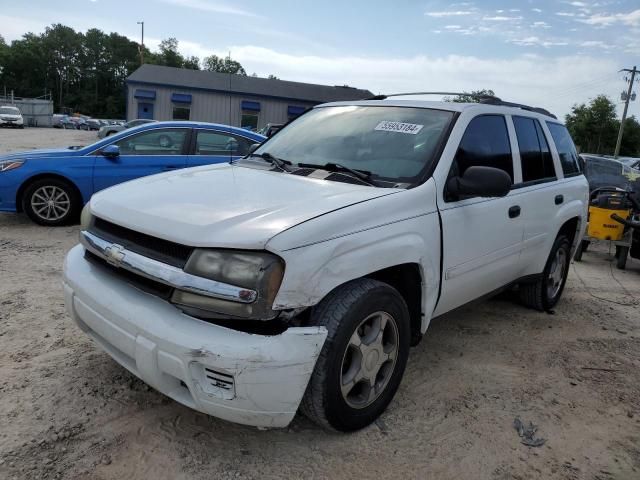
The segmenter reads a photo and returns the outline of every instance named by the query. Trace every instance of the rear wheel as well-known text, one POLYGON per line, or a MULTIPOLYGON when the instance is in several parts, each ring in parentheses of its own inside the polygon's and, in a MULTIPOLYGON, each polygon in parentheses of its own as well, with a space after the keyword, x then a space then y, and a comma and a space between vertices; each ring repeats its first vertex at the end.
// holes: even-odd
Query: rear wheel
POLYGON ((629 253, 629 247, 626 247, 616 246, 616 267, 619 269, 624 270, 626 267, 627 258, 629 253))
POLYGON ((556 305, 560 298, 566 282, 570 263, 570 243, 569 238, 565 235, 561 234, 556 239, 554 243, 540 279, 533 283, 521 285, 520 290, 521 299, 526 306, 542 311, 548 311, 556 305))
POLYGON ((317 362, 301 404, 301 410, 310 419, 326 429, 344 431, 351 431, 366 427, 387 408, 399 386, 407 362, 410 340, 410 326, 408 309, 402 296, 392 287, 384 283, 369 279, 359 279, 348 283, 331 292, 312 312, 311 324, 327 327, 328 335, 317 362))
POLYGON ((56 226, 69 224, 76 220, 80 209, 80 200, 74 188, 66 181, 55 178, 45 178, 34 182, 26 188, 22 199, 24 212, 36 223, 46 226, 56 226))

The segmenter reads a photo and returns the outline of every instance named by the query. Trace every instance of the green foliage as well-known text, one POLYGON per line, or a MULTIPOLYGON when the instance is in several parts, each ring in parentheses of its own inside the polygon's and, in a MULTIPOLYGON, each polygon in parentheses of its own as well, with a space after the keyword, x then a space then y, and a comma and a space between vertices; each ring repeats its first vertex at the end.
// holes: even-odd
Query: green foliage
MULTIPOLYGON (((53 24, 40 34, 28 33, 8 46, 0 35, 0 88, 6 85, 7 91, 15 90, 15 96, 34 97, 52 95, 55 111, 78 112, 98 117, 111 118, 123 118, 125 113, 126 95, 125 80, 140 64, 140 52, 138 43, 116 33, 107 34, 98 29, 90 29, 84 34, 62 24, 53 24)), ((144 51, 145 62, 176 67, 200 69, 200 60, 194 56, 186 58, 178 52, 178 42, 174 37, 162 41, 157 52, 144 51)))
POLYGON ((624 128, 620 151, 620 155, 625 156, 640 157, 640 124, 633 115, 625 120, 625 128, 624 128))
MULTIPOLYGON (((612 155, 614 152, 620 125, 620 121, 617 117, 615 103, 604 95, 598 95, 588 104, 574 105, 571 112, 565 116, 565 122, 576 144, 581 152, 612 155)), ((620 155, 625 156, 640 156, 640 123, 632 116, 625 119, 625 126, 621 144, 620 155)))
POLYGON ((460 95, 457 95, 452 98, 448 97, 444 97, 444 101, 459 103, 479 103, 482 96, 495 96, 494 90, 489 89, 484 89, 480 90, 476 90, 469 93, 466 92, 460 95))
POLYGON ((209 71, 224 73, 235 74, 243 76, 247 75, 245 70, 240 63, 231 59, 230 57, 222 58, 215 55, 212 55, 203 59, 203 69, 209 71))

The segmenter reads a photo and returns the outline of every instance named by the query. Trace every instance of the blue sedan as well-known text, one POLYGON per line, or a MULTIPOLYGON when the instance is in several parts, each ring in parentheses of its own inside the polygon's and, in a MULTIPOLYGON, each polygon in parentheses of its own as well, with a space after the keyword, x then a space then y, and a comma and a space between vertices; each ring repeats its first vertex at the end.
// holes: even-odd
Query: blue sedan
POLYGON ((152 123, 124 131, 88 146, 53 150, 35 150, 0 156, 0 211, 13 212, 24 212, 36 223, 48 226, 64 225, 76 221, 82 207, 90 198, 93 193, 125 181, 170 170, 229 161, 247 154, 252 144, 260 143, 267 138, 244 129, 223 125, 182 121, 152 123))

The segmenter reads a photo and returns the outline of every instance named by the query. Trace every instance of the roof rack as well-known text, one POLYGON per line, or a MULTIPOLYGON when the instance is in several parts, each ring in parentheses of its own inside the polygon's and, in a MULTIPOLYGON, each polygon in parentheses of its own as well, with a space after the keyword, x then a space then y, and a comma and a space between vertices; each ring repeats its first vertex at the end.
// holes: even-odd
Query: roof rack
POLYGON ((498 97, 486 94, 478 94, 463 92, 410 92, 406 93, 400 93, 385 95, 378 95, 365 99, 368 100, 384 100, 389 97, 420 95, 435 95, 458 96, 466 96, 478 98, 479 103, 491 105, 513 107, 545 115, 555 119, 557 119, 557 117, 544 108, 530 106, 522 104, 504 101, 498 97))

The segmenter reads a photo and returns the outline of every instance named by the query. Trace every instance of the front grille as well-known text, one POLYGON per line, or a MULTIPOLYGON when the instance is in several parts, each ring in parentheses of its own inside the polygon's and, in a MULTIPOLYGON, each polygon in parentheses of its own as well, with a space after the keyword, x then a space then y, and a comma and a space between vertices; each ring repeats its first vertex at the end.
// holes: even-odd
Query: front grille
POLYGON ((129 250, 149 258, 180 268, 184 268, 188 259, 192 252, 193 248, 166 240, 161 239, 142 233, 117 225, 97 217, 95 217, 89 229, 90 232, 103 239, 120 245, 129 250))
POLYGON ((124 279, 126 282, 143 291, 159 297, 165 300, 169 300, 173 292, 173 288, 164 284, 136 274, 124 269, 116 267, 110 264, 106 260, 85 249, 85 258, 92 263, 108 270, 124 279))

